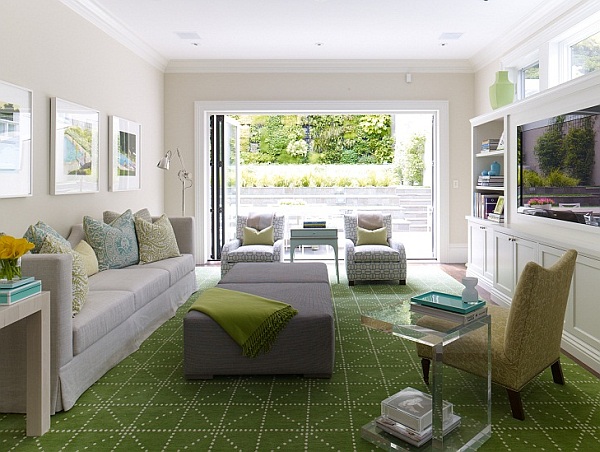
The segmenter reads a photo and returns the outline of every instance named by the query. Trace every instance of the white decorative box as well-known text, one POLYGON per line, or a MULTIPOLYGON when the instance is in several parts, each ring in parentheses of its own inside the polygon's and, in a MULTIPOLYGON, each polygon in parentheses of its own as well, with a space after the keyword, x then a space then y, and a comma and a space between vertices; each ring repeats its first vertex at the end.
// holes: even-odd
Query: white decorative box
MULTIPOLYGON (((401 391, 387 398, 381 402, 381 414, 418 432, 420 432, 431 426, 432 422, 432 403, 431 396, 413 388, 407 387, 401 391)), ((448 422, 451 418, 453 414, 453 405, 445 400, 443 403, 443 414, 444 422, 448 422)))

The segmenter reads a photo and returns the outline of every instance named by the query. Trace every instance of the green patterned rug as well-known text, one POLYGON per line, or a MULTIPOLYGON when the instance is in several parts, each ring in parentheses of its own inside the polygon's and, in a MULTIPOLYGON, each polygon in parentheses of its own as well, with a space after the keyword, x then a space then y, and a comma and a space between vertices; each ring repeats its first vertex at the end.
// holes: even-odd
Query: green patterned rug
MULTIPOLYGON (((409 265, 407 286, 379 284, 349 287, 343 277, 340 284, 332 284, 336 321, 336 366, 334 375, 330 380, 308 379, 293 376, 223 377, 202 381, 186 381, 182 374, 182 319, 191 300, 145 342, 139 350, 109 372, 82 396, 72 410, 53 415, 50 432, 39 438, 25 437, 25 416, 0 414, 0 450, 125 450, 266 451, 270 450, 351 451, 367 451, 375 448, 360 437, 360 428, 379 414, 381 400, 407 386, 424 389, 420 375, 420 364, 412 343, 360 326, 360 314, 429 290, 459 293, 463 286, 437 268, 424 265, 409 265)), ((562 358, 566 386, 554 385, 549 369, 525 388, 523 395, 526 421, 512 419, 505 391, 493 386, 492 436, 480 450, 497 451, 529 451, 533 450, 600 451, 600 381, 567 358, 562 358)), ((218 267, 204 267, 197 270, 202 290, 212 286, 219 280, 218 267)), ((330 279, 334 281, 335 272, 330 267, 330 279)), ((449 377, 444 384, 453 384, 449 377)))

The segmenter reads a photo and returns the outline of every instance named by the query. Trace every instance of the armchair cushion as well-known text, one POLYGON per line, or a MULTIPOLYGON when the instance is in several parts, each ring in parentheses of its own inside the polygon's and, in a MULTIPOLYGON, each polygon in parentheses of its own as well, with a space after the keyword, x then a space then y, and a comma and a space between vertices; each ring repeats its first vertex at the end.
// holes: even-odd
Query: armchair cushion
POLYGON ((258 230, 248 226, 244 227, 243 238, 243 246, 256 245, 274 245, 274 230, 272 225, 262 230, 258 230))
POLYGON ((355 247, 354 252, 354 262, 399 262, 399 252, 395 250, 387 245, 360 245, 355 247))
POLYGON ((366 245, 378 245, 389 246, 387 239, 387 228, 383 227, 373 230, 365 229, 361 227, 357 227, 357 246, 366 245))

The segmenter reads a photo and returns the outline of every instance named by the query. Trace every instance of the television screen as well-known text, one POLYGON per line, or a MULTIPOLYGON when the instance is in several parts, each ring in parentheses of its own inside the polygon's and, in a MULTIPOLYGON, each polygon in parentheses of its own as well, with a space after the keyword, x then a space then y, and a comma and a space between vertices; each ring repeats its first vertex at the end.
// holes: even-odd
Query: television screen
POLYGON ((517 130, 517 158, 518 172, 517 209, 519 213, 545 217, 557 220, 575 222, 598 226, 600 219, 600 105, 599 105, 534 122, 518 125, 517 130))

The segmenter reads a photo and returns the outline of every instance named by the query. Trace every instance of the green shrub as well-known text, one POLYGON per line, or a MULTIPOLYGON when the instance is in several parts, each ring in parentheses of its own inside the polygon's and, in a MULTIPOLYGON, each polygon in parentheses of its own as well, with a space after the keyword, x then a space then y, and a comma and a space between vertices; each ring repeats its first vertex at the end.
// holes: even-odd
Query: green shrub
POLYGON ((566 175, 558 170, 553 170, 544 180, 544 185, 548 187, 568 187, 575 186, 579 185, 579 180, 570 176, 566 175))

